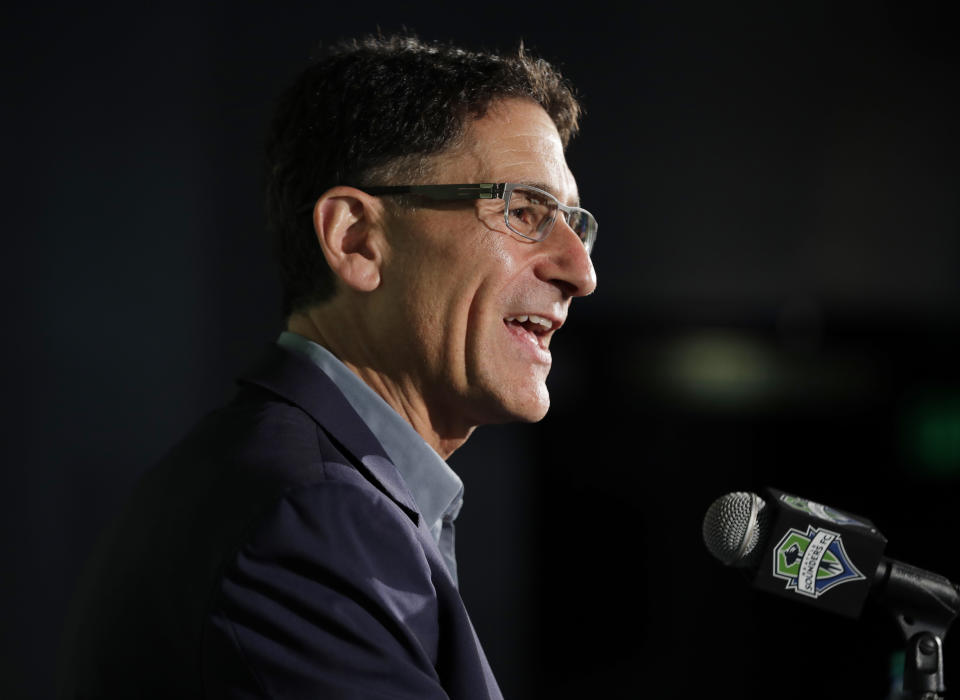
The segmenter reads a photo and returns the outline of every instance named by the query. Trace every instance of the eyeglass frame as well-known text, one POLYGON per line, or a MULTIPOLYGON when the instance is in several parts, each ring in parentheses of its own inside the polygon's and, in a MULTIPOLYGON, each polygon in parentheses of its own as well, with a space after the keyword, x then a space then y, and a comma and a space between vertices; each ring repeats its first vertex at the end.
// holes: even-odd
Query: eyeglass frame
POLYGON ((398 185, 361 187, 357 188, 373 196, 409 194, 442 201, 489 199, 503 199, 505 203, 504 212, 504 223, 510 231, 528 240, 539 242, 545 240, 556 223, 556 215, 546 231, 539 239, 516 230, 509 224, 509 197, 516 188, 531 190, 554 201, 559 212, 563 212, 565 223, 569 224, 570 217, 575 212, 581 212, 594 222, 592 229, 586 232, 586 238, 578 236, 590 256, 597 237, 598 223, 593 214, 581 207, 564 205, 553 194, 535 186, 522 183, 503 182, 497 183, 422 185, 398 185))

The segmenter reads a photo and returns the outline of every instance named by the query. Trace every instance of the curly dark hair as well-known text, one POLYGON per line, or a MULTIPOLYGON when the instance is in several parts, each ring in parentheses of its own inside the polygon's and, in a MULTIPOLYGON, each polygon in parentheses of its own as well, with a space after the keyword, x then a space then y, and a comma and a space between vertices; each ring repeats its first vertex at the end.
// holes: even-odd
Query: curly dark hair
POLYGON ((410 35, 355 39, 330 45, 280 98, 267 142, 266 216, 268 228, 274 239, 280 266, 284 316, 333 296, 335 280, 323 257, 314 232, 309 205, 328 189, 338 185, 406 184, 424 173, 425 158, 454 145, 462 137, 469 119, 482 117, 494 100, 513 97, 529 98, 542 106, 555 123, 565 148, 576 131, 581 108, 568 82, 546 61, 529 57, 522 44, 512 55, 474 52, 443 43, 426 42, 410 35))

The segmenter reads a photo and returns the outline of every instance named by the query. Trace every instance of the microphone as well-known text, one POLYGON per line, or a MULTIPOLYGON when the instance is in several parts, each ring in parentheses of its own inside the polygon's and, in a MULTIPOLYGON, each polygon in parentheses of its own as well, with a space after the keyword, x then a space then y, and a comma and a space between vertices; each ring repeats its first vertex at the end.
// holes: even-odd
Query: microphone
POLYGON ((944 577, 882 556, 887 540, 868 519, 768 487, 766 500, 753 493, 737 492, 721 496, 708 509, 703 520, 703 536, 707 549, 724 564, 745 569, 754 587, 850 617, 858 618, 871 591, 894 613, 907 639, 920 630, 931 630, 942 636, 960 609, 960 595, 956 586, 944 577))

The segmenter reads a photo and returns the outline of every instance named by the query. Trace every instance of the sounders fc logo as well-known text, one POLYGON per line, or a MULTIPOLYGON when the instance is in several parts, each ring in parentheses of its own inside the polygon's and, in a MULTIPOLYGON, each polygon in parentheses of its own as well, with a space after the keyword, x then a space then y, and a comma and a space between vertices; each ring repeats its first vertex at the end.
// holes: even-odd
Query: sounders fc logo
POLYGON ((790 527, 774 550, 773 565, 773 576, 786 581, 786 589, 793 589, 798 594, 816 598, 837 585, 866 578, 848 558, 840 534, 808 525, 806 533, 790 527))

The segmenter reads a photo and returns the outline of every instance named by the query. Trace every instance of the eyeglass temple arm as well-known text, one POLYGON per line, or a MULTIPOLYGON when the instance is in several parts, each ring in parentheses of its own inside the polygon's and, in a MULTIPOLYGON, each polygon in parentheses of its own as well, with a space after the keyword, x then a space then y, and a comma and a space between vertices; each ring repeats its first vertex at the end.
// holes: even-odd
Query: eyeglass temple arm
MULTIPOLYGON (((372 195, 396 195, 411 194, 435 200, 467 200, 503 198, 506 183, 482 183, 476 184, 418 185, 377 186, 359 187, 366 193, 372 195)), ((316 202, 311 202, 297 210, 298 215, 312 210, 316 202)))
POLYGON ((417 185, 401 186, 382 186, 361 188, 370 195, 407 194, 412 194, 436 200, 465 200, 502 198, 506 183, 482 183, 478 184, 417 185))

